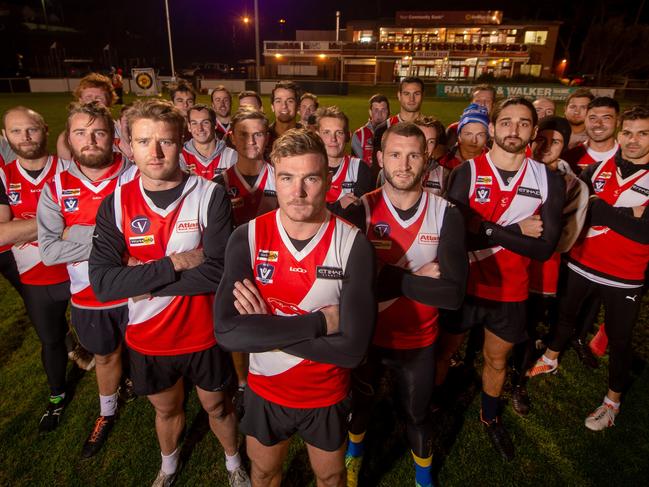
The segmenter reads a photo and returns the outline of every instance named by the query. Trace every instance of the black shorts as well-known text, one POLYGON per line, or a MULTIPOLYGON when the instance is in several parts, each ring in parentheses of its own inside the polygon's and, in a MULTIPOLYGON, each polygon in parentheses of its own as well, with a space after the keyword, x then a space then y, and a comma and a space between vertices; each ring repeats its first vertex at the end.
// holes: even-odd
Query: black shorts
POLYGON ((271 446, 288 439, 296 433, 308 444, 325 451, 333 452, 339 449, 347 439, 348 423, 351 404, 349 397, 331 406, 319 408, 293 408, 282 406, 267 400, 258 395, 248 386, 244 393, 244 414, 240 424, 240 430, 245 434, 253 437, 266 446, 271 446))
POLYGON ((455 311, 446 310, 440 314, 439 323, 443 330, 451 334, 462 334, 477 326, 482 326, 506 342, 515 344, 525 341, 528 337, 526 319, 527 306, 526 301, 514 302, 500 302, 467 296, 464 303, 460 309, 455 311))
POLYGON ((129 353, 131 376, 136 394, 141 396, 159 393, 173 386, 181 378, 186 378, 201 389, 211 392, 223 391, 227 389, 235 377, 232 361, 230 354, 222 350, 217 344, 210 348, 202 351, 184 354, 168 356, 161 356, 145 355, 129 348, 129 353))
POLYGON ((128 307, 125 305, 107 309, 91 309, 79 308, 71 305, 71 321, 73 326, 77 333, 80 343, 85 349, 91 353, 99 355, 107 355, 115 351, 123 340, 124 335, 129 316, 128 307))

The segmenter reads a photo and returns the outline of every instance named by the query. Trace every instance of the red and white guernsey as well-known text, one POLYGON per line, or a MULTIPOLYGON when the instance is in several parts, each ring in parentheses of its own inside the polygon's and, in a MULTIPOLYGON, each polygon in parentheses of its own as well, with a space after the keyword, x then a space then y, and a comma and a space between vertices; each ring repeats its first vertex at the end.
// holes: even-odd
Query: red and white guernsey
MULTIPOLYGON (((649 245, 642 244, 625 237, 606 226, 591 226, 586 233, 573 247, 569 255, 570 259, 569 268, 595 282, 618 287, 628 288, 639 287, 644 284, 645 271, 649 262, 649 245)), ((647 206, 649 202, 649 170, 640 170, 623 180, 618 172, 614 156, 596 168, 592 178, 592 185, 596 195, 610 205, 617 207, 647 206)))
MULTIPOLYGON (((69 169, 59 172, 50 183, 50 191, 54 200, 60 207, 62 216, 67 227, 74 225, 83 225, 94 226, 99 207, 104 198, 113 193, 115 188, 134 177, 133 165, 129 167, 120 153, 113 153, 113 163, 100 181, 92 182, 86 179, 75 176, 69 169)), ((67 268, 71 284, 71 303, 78 308, 89 309, 107 309, 125 305, 127 300, 119 300, 104 302, 99 301, 91 287, 89 280, 88 261, 67 263, 67 268)), ((69 164, 77 164, 75 161, 69 164)))
POLYGON ((561 253, 555 251, 550 258, 543 262, 532 259, 529 266, 529 292, 549 296, 556 296, 557 292, 559 275, 561 260, 561 253))
MULTIPOLYGON (((35 218, 39 199, 44 185, 62 168, 57 156, 49 156, 45 165, 38 177, 34 178, 15 160, 0 168, 0 178, 6 190, 13 219, 27 220, 35 218)), ((20 281, 27 285, 48 285, 61 283, 69 280, 68 273, 64 264, 48 266, 42 262, 37 241, 11 246, 20 276, 20 281)))
MULTIPOLYGON (((115 189, 114 208, 117 228, 124 234, 128 255, 142 262, 147 263, 174 254, 202 248, 203 233, 207 223, 207 210, 216 184, 192 174, 186 182, 180 197, 164 210, 157 207, 145 193, 140 177, 115 189)), ((164 296, 138 300, 128 299, 129 317, 125 338, 129 347, 145 355, 178 355, 205 350, 215 345, 212 314, 214 294, 202 294, 193 296, 164 296)))
MULTIPOLYGON (((257 287, 269 309, 275 315, 287 316, 298 315, 314 312, 326 306, 339 304, 345 268, 358 228, 331 214, 308 244, 300 251, 296 250, 281 223, 278 210, 256 218, 249 223, 248 234, 252 263, 257 287)), ((313 408, 326 407, 337 403, 348 395, 350 388, 350 370, 331 364, 315 362, 295 356, 280 350, 250 354, 248 385, 260 396, 279 405, 295 408, 313 408)))
POLYGON ((236 151, 230 148, 225 146, 225 142, 217 141, 217 148, 211 156, 205 157, 200 154, 195 148, 193 144, 193 140, 189 140, 184 146, 181 155, 181 167, 204 178, 211 180, 225 171, 236 163, 238 157, 236 151))
MULTIPOLYGON (((417 212, 407 221, 402 220, 382 188, 380 188, 363 196, 362 200, 366 211, 367 235, 374 247, 379 262, 414 271, 426 264, 437 260, 439 237, 446 209, 449 203, 442 198, 424 191, 417 212)), ((393 349, 411 349, 429 346, 435 341, 438 330, 438 309, 412 300, 404 296, 379 303, 379 314, 373 344, 381 347, 393 349)))
POLYGON ((359 166, 364 163, 361 159, 347 155, 345 155, 333 176, 331 185, 326 195, 326 203, 333 203, 339 200, 344 196, 349 193, 353 194, 354 188, 358 178, 359 166))
POLYGON ((366 126, 361 127, 354 132, 353 137, 356 137, 359 141, 362 152, 361 157, 367 164, 371 164, 373 152, 373 143, 374 133, 368 125, 364 125, 366 126))
POLYGON ((386 128, 390 128, 393 125, 395 125, 403 121, 400 116, 400 114, 398 114, 388 118, 386 122, 386 128))
POLYGON ((422 179, 422 185, 425 191, 432 193, 436 195, 441 195, 446 189, 446 168, 443 166, 433 162, 434 166, 425 173, 422 179))
POLYGON ((257 178, 255 184, 251 187, 235 165, 231 167, 223 173, 224 186, 232 204, 234 225, 237 226, 248 222, 255 217, 277 208, 277 199, 276 195, 274 169, 270 164, 264 163, 261 171, 257 178))
MULTIPOLYGON (((503 226, 514 224, 538 212, 548 196, 547 169, 543 164, 526 157, 516 174, 506 185, 491 159, 489 153, 469 161, 472 181, 469 193, 469 205, 482 219, 503 226)), ((469 252, 470 268, 467 293, 479 298, 502 302, 519 302, 527 299, 529 286, 528 270, 530 259, 499 246, 469 252)))
POLYGON ((611 150, 604 152, 595 151, 589 147, 588 143, 584 142, 569 150, 565 155, 565 159, 573 168, 576 167, 581 171, 585 170, 588 167, 596 162, 605 161, 613 157, 619 149, 619 144, 615 142, 614 146, 611 150))

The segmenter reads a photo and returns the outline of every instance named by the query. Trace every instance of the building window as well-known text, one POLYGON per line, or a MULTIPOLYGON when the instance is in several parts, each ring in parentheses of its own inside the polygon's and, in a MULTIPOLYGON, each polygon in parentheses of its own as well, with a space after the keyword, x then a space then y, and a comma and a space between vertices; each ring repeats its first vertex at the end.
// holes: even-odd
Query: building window
POLYGON ((548 32, 546 31, 525 31, 524 43, 527 44, 545 45, 547 40, 547 36, 548 32))

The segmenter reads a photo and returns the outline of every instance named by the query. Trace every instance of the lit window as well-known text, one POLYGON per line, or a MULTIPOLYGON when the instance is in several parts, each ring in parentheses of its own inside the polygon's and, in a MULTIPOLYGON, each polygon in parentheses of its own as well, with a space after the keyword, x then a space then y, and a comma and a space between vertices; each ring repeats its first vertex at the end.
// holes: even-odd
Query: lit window
POLYGON ((524 43, 527 44, 545 45, 547 40, 547 36, 548 32, 546 31, 525 31, 524 43))

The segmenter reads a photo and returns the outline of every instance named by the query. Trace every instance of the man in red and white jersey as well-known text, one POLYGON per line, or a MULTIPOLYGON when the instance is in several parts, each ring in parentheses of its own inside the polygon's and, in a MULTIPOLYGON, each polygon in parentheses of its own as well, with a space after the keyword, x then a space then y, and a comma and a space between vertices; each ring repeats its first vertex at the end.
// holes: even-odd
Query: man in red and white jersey
POLYGON ((297 111, 301 94, 301 87, 292 81, 283 80, 278 82, 273 89, 270 96, 271 108, 275 116, 275 120, 269 127, 269 139, 266 147, 265 158, 268 161, 274 141, 287 131, 293 128, 303 128, 302 124, 296 121, 297 115, 297 111))
POLYGON ((97 298, 89 283, 87 261, 90 253, 97 209, 102 200, 113 192, 118 185, 134 176, 132 166, 119 154, 112 151, 114 129, 111 114, 102 104, 72 104, 66 126, 67 142, 72 151, 72 160, 67 162, 66 169, 56 174, 43 189, 37 212, 39 250, 46 265, 66 264, 70 276, 71 304, 71 320, 83 348, 95 355, 97 381, 99 393, 100 414, 91 433, 83 446, 82 456, 87 458, 96 454, 105 442, 115 422, 118 402, 118 390, 122 376, 122 333, 128 314, 125 300, 105 302, 97 298))
POLYGON ((350 137, 348 117, 336 106, 329 107, 321 107, 316 113, 316 131, 323 141, 327 151, 329 172, 331 173, 331 183, 326 196, 327 203, 331 204, 339 201, 343 209, 374 188, 371 171, 366 161, 345 154, 345 147, 350 137))
POLYGON ((596 97, 589 103, 584 124, 587 140, 564 152, 562 156, 570 165, 574 172, 579 173, 595 162, 606 161, 615 156, 619 149, 619 145, 616 139, 616 131, 618 127, 619 103, 611 97, 596 97))
POLYGON ((585 119, 589 104, 595 97, 589 89, 585 88, 578 88, 568 96, 565 102, 564 113, 565 117, 571 125, 571 137, 569 142, 564 151, 570 150, 588 139, 588 136, 585 129, 585 119))
POLYGON ((564 178, 566 187, 566 197, 563 212, 562 232, 556 250, 550 258, 544 262, 531 259, 529 270, 529 293, 527 316, 527 325, 528 339, 524 342, 515 344, 512 357, 511 383, 513 387, 511 391, 511 401, 513 409, 521 416, 528 414, 530 409, 530 401, 527 391, 525 374, 532 363, 532 359, 535 349, 535 343, 539 337, 537 326, 541 321, 551 327, 555 326, 558 312, 557 305, 557 293, 563 253, 569 251, 578 237, 584 224, 588 202, 588 190, 585 184, 575 176, 567 162, 560 158, 564 146, 570 138, 570 125, 564 117, 546 116, 539 123, 537 134, 531 146, 535 160, 543 163, 551 170, 564 178))
POLYGON ((183 382, 185 378, 195 384, 198 397, 209 418, 210 427, 224 448, 230 485, 238 487, 250 484, 237 450, 236 418, 230 409, 226 391, 234 376, 230 357, 218 347, 213 333, 212 312, 214 293, 221 277, 225 247, 231 231, 230 205, 223 188, 204 178, 183 171, 178 163, 186 121, 180 112, 168 103, 157 100, 136 102, 128 114, 128 124, 131 135, 135 161, 141 176, 119 187, 100 205, 89 264, 91 281, 96 294, 104 300, 128 299, 129 316, 125 334, 136 393, 147 396, 156 411, 155 425, 163 462, 153 486, 171 485, 178 473, 179 442, 185 423, 183 382))
MULTIPOLYGON (((18 272, 15 260, 11 251, 12 245, 8 244, 0 247, 0 273, 14 288, 19 294, 21 291, 21 286, 18 272)), ((5 161, 11 161, 17 158, 4 135, 0 135, 0 167, 4 167, 5 161)), ((0 197, 2 196, 2 192, 0 190, 0 197)), ((8 200, 4 204, 8 204, 8 200)))
POLYGON ((374 132, 378 126, 384 123, 390 115, 389 100, 385 95, 379 94, 374 94, 369 101, 369 118, 368 122, 353 133, 351 141, 352 152, 356 157, 369 163, 372 163, 374 132))
POLYGON ((440 196, 444 194, 447 186, 447 182, 450 171, 439 163, 434 157, 440 138, 445 135, 439 131, 443 126, 440 122, 433 117, 425 116, 416 120, 415 123, 424 134, 426 142, 426 153, 428 164, 422 179, 422 186, 424 190, 440 196))
POLYGON ((363 229, 375 249, 380 270, 377 281, 379 305, 378 321, 367 361, 354 372, 353 409, 346 460, 348 484, 356 486, 364 449, 363 441, 369 422, 374 393, 378 389, 383 368, 390 369, 396 379, 397 393, 406 424, 408 442, 413 456, 417 485, 431 487, 432 439, 433 432, 430 414, 430 406, 434 383, 431 379, 435 367, 434 346, 437 336, 438 307, 457 310, 462 304, 468 271, 468 260, 464 243, 465 229, 461 212, 447 201, 423 189, 422 182, 428 163, 428 151, 425 136, 417 125, 405 122, 391 126, 386 132, 378 156, 385 175, 385 183, 381 188, 362 196, 359 214, 349 219, 363 229))
MULTIPOLYGON (((488 115, 491 111, 496 101, 496 90, 493 86, 486 84, 481 84, 473 87, 471 94, 470 104, 475 104, 485 108, 488 115)), ((446 134, 447 138, 448 147, 452 147, 456 144, 458 137, 458 129, 459 121, 448 125, 446 134)))
POLYGON ((218 85, 211 93, 211 104, 216 116, 215 119, 215 129, 218 139, 224 139, 228 135, 231 129, 231 120, 232 96, 229 90, 223 85, 218 85))
POLYGON ((373 332, 376 306, 373 290, 374 262, 372 247, 358 229, 328 212, 325 197, 329 180, 326 149, 318 135, 303 129, 289 131, 278 139, 272 152, 279 209, 256 218, 233 232, 226 251, 224 275, 216 295, 214 329, 220 344, 230 350, 250 352, 248 383, 244 396, 245 412, 240 426, 247 439, 247 452, 252 462, 251 477, 254 486, 278 486, 281 481, 283 461, 286 457, 290 439, 296 432, 304 439, 318 486, 345 486, 344 458, 350 386, 350 370, 362 361, 373 332))
POLYGON ((585 419, 585 427, 598 432, 613 425, 620 408, 621 396, 629 386, 632 355, 632 333, 641 305, 642 292, 649 256, 649 231, 647 206, 649 202, 649 106, 635 106, 621 114, 621 129, 617 137, 621 150, 612 158, 592 164, 581 175, 592 193, 587 230, 580 238, 569 253, 568 273, 563 294, 560 300, 559 319, 547 351, 530 371, 531 376, 557 371, 559 354, 565 348, 573 333, 584 304, 593 296, 601 297, 605 312, 606 330, 609 341, 609 371, 608 390, 601 405, 585 419))
POLYGON ((464 161, 476 158, 486 153, 487 149, 489 117, 489 113, 485 107, 477 104, 471 104, 464 110, 457 127, 457 141, 455 145, 450 148, 448 152, 439 159, 439 164, 451 170, 458 166, 464 161))
POLYGON ((565 182, 541 163, 525 157, 526 148, 536 132, 537 115, 530 101, 520 97, 503 100, 492 110, 489 132, 494 141, 493 148, 486 154, 466 162, 456 168, 452 174, 447 195, 464 213, 467 221, 470 271, 465 302, 461 310, 444 314, 440 322, 445 332, 442 337, 436 382, 441 384, 448 368, 448 360, 461 344, 465 332, 476 326, 484 327, 484 367, 482 375, 482 397, 481 420, 494 447, 504 459, 511 460, 515 454, 513 444, 500 418, 500 397, 506 376, 507 357, 513 345, 526 339, 526 303, 528 296, 528 270, 530 257, 545 262, 555 250, 561 231, 561 219, 565 196, 565 182))
POLYGON ((189 131, 192 137, 185 143, 181 154, 180 163, 182 168, 210 180, 224 172, 236 162, 237 158, 236 151, 226 146, 226 142, 216 137, 215 126, 217 120, 215 111, 206 105, 198 104, 189 108, 187 116, 189 131))
POLYGON ((68 329, 66 311, 70 295, 68 274, 64 265, 49 266, 43 263, 38 251, 36 216, 37 204, 43 188, 60 168, 58 157, 47 154, 47 142, 48 128, 42 116, 34 111, 25 107, 20 106, 9 109, 3 116, 3 124, 9 145, 17 157, 0 169, 0 246, 10 245, 20 275, 21 291, 27 313, 41 341, 41 357, 50 390, 50 395, 46 409, 40 421, 39 428, 40 432, 49 432, 58 426, 66 404, 66 380, 67 354, 65 339, 68 329))

